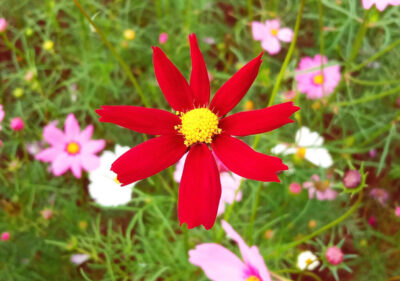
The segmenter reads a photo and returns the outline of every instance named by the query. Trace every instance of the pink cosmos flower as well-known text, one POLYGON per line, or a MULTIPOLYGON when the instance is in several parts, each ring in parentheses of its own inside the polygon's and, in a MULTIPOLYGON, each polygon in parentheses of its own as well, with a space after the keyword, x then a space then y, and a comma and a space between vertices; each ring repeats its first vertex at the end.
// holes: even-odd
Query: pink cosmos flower
POLYGON ((4 32, 7 28, 8 25, 6 19, 4 18, 0 18, 0 33, 4 32))
POLYGON ((83 131, 80 131, 80 127, 78 122, 73 114, 69 114, 65 121, 64 128, 64 132, 58 129, 54 124, 50 124, 45 127, 43 133, 43 137, 51 146, 43 150, 35 156, 36 159, 44 162, 51 162, 51 168, 54 175, 59 176, 63 174, 69 169, 70 169, 76 178, 80 178, 82 168, 86 171, 90 171, 96 169, 100 163, 99 157, 95 154, 104 149, 105 144, 105 140, 91 140, 93 129, 92 125, 87 126, 83 131))
POLYGON ((232 227, 225 221, 222 221, 222 225, 228 237, 235 241, 238 245, 241 253, 242 260, 233 253, 219 244, 211 243, 198 244, 195 249, 189 251, 189 262, 202 268, 208 278, 214 281, 245 281, 271 281, 270 274, 260 253, 258 247, 254 246, 250 247, 246 244, 240 235, 234 231, 232 227))
POLYGON ((266 20, 265 23, 254 21, 252 23, 252 29, 253 39, 261 42, 262 48, 272 55, 279 53, 281 49, 280 41, 285 42, 291 42, 293 37, 293 31, 289 28, 280 28, 280 22, 277 18, 273 20, 266 20))
POLYGON ((339 264, 343 261, 344 255, 340 248, 339 248, 335 246, 332 246, 328 248, 325 255, 328 262, 333 265, 335 266, 339 264))
POLYGON ((9 232, 4 232, 2 233, 1 234, 1 240, 4 242, 9 240, 11 236, 9 232))
POLYGON ((385 10, 388 5, 391 5, 396 6, 400 5, 400 0, 362 0, 362 4, 364 8, 365 9, 369 9, 375 4, 377 9, 380 11, 381 11, 385 10))
POLYGON ((324 67, 321 74, 321 65, 324 65, 328 63, 328 59, 324 56, 318 55, 314 55, 314 58, 309 57, 305 57, 300 60, 299 66, 296 70, 296 78, 298 90, 303 93, 306 93, 308 99, 318 99, 323 97, 332 94, 334 90, 341 80, 340 65, 335 65, 324 67))
POLYGON ((24 129, 24 124, 23 120, 19 117, 16 117, 11 120, 10 125, 11 129, 15 131, 20 131, 24 129))
POLYGON ((395 215, 399 217, 400 217, 400 206, 399 206, 395 208, 395 215))
POLYGON ((296 182, 294 182, 290 184, 289 187, 289 191, 293 194, 297 194, 301 192, 302 188, 300 184, 296 182))
POLYGON ((164 32, 162 33, 160 33, 159 38, 159 43, 162 44, 166 43, 168 39, 168 34, 164 32))
MULTIPOLYGON (((242 198, 242 193, 240 192, 237 193, 235 199, 235 194, 240 185, 242 178, 228 170, 228 168, 219 160, 215 154, 213 154, 216 161, 220 177, 221 183, 221 197, 218 208, 217 215, 218 216, 224 213, 226 204, 231 204, 235 201, 240 201, 242 198)), ((179 161, 176 165, 176 168, 174 174, 174 178, 177 183, 180 183, 187 154, 185 154, 179 161)))
POLYGON ((383 206, 385 206, 387 201, 389 198, 389 194, 385 189, 381 188, 373 188, 370 192, 370 196, 371 196, 376 200, 383 206))
POLYGON ((303 188, 307 188, 309 191, 309 198, 311 199, 315 197, 315 195, 317 199, 321 201, 326 200, 333 200, 338 196, 337 192, 333 190, 330 186, 330 182, 327 180, 321 181, 320 177, 316 174, 311 177, 311 181, 305 182, 303 184, 303 188))
MULTIPOLYGON (((0 104, 0 123, 3 121, 5 114, 4 110, 3 109, 3 105, 0 104)), ((0 124, 0 130, 0 132, 2 128, 0 124)))

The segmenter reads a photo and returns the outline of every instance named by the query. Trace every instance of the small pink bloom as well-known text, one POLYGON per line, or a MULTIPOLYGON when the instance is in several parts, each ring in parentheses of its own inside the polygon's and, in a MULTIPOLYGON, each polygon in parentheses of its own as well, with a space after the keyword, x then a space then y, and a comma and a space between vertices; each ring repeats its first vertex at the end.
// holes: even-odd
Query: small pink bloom
POLYGON ((294 100, 294 99, 296 96, 296 92, 292 90, 291 90, 289 91, 288 91, 284 93, 284 97, 285 101, 290 101, 294 100))
POLYGON ((4 242, 9 240, 11 236, 9 232, 3 232, 1 235, 1 240, 4 242))
POLYGON ((371 149, 369 152, 369 156, 372 158, 375 158, 377 153, 376 154, 376 150, 375 149, 371 149))
POLYGON ((328 59, 324 56, 319 55, 315 55, 314 58, 308 57, 302 58, 296 71, 296 78, 298 90, 303 93, 306 93, 308 99, 318 99, 323 97, 328 96, 334 92, 334 90, 341 80, 340 65, 334 65, 325 67, 324 66, 321 73, 321 65, 324 65, 328 63, 328 59))
POLYGON ((45 220, 48 220, 52 218, 54 214, 53 210, 49 209, 45 209, 40 212, 42 216, 45 220))
POLYGON ((202 268, 208 278, 214 281, 237 281, 250 280, 271 281, 270 274, 260 253, 258 247, 254 246, 250 247, 246 244, 240 235, 234 231, 232 227, 225 221, 222 221, 222 225, 228 237, 235 241, 238 245, 241 253, 242 259, 239 258, 233 253, 219 244, 213 243, 206 243, 197 245, 195 249, 189 251, 189 262, 202 268))
MULTIPOLYGON (((223 214, 225 210, 226 204, 231 204, 235 201, 240 201, 242 198, 242 193, 238 192, 236 195, 237 190, 240 186, 241 180, 243 178, 229 171, 227 167, 217 158, 215 154, 213 154, 216 160, 217 166, 220 174, 221 188, 221 198, 219 203, 217 215, 223 214)), ((177 183, 180 183, 187 154, 185 154, 179 161, 176 165, 176 168, 174 174, 174 178, 177 183)))
POLYGON ((4 32, 7 28, 8 25, 6 19, 4 18, 0 18, 0 33, 4 32))
POLYGON ((335 266, 341 263, 343 260, 344 255, 340 248, 336 247, 337 246, 333 246, 329 248, 328 248, 326 252, 326 256, 327 260, 330 264, 335 265, 335 266))
POLYGON ((381 188, 373 188, 370 192, 370 196, 371 196, 376 200, 382 205, 384 206, 389 198, 389 194, 385 189, 381 188))
POLYGON ((78 122, 73 114, 69 114, 65 121, 64 128, 64 132, 58 129, 54 124, 50 124, 45 127, 43 131, 43 136, 46 142, 50 143, 50 147, 43 150, 35 156, 36 159, 45 162, 51 162, 51 170, 55 176, 60 176, 70 169, 76 178, 80 178, 82 168, 86 171, 90 171, 96 169, 100 164, 99 158, 96 154, 105 148, 105 140, 91 140, 93 129, 92 125, 87 126, 83 131, 80 131, 80 127, 78 122))
POLYGON ((88 259, 89 261, 90 256, 86 254, 75 254, 71 255, 70 259, 71 263, 72 263, 79 266, 80 265, 87 261, 88 259))
POLYGON ((370 226, 374 227, 376 223, 376 219, 375 216, 371 216, 370 218, 369 216, 368 222, 370 226))
POLYGON ((289 186, 289 191, 293 194, 297 194, 301 192, 302 188, 300 184, 296 182, 292 183, 289 186))
POLYGON ((280 21, 276 19, 272 20, 266 20, 265 23, 254 21, 252 23, 252 29, 253 39, 261 42, 262 48, 268 52, 269 54, 274 55, 280 52, 281 48, 280 41, 285 42, 291 42, 293 37, 293 31, 289 28, 280 28, 280 21))
POLYGON ((317 175, 313 175, 310 181, 306 182, 303 183, 303 188, 307 188, 309 192, 309 198, 311 199, 315 197, 319 200, 321 201, 328 200, 333 200, 338 196, 337 192, 333 190, 330 186, 330 182, 327 180, 321 181, 319 176, 317 175))
POLYGON ((400 206, 399 206, 395 208, 395 215, 399 217, 400 217, 400 206))
POLYGON ((361 180, 361 174, 356 170, 350 170, 346 172, 343 178, 343 184, 348 188, 354 188, 358 186, 360 184, 361 180))
POLYGON ((381 11, 385 10, 388 5, 391 5, 396 6, 400 5, 400 0, 362 0, 362 4, 364 8, 365 9, 369 9, 375 4, 377 9, 380 11, 381 11))
POLYGON ((3 121, 5 114, 3 107, 4 106, 0 104, 0 123, 3 121))
POLYGON ((159 38, 159 43, 162 44, 166 43, 168 39, 168 34, 164 32, 162 33, 160 33, 159 38))
POLYGON ((15 131, 20 131, 24 129, 24 124, 23 120, 20 117, 16 117, 12 119, 10 123, 11 129, 15 131))

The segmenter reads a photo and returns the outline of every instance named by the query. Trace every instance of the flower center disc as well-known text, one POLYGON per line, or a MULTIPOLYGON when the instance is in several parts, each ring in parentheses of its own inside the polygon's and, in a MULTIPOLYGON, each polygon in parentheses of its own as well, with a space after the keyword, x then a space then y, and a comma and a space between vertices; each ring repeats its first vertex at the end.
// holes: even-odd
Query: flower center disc
POLYGON ((276 29, 271 29, 270 32, 273 36, 277 36, 278 32, 278 30, 276 29))
POLYGON ((249 277, 245 280, 248 281, 259 281, 261 280, 257 277, 253 275, 249 277))
POLYGON ((324 83, 324 76, 321 74, 314 76, 313 80, 315 84, 320 85, 324 83))
POLYGON ((70 144, 69 142, 66 149, 68 153, 72 155, 76 154, 80 151, 80 147, 78 143, 74 142, 70 142, 70 144))
POLYGON ((218 128, 218 117, 212 112, 206 108, 197 108, 184 113, 177 112, 181 119, 181 125, 175 126, 175 129, 185 137, 184 144, 189 147, 193 144, 198 143, 206 143, 210 144, 214 135, 221 133, 221 129, 218 128))

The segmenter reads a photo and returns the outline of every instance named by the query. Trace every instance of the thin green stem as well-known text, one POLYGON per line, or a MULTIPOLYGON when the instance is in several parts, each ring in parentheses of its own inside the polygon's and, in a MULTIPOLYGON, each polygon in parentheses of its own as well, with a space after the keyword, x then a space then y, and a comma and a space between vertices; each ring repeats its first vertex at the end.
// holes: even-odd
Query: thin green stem
POLYGON ((23 58, 23 53, 10 42, 6 33, 7 32, 3 32, 1 33, 4 40, 5 45, 11 50, 16 53, 16 54, 22 58, 23 58))
POLYGON ((101 29, 98 28, 98 27, 77 0, 73 0, 76 5, 85 18, 86 18, 96 31, 99 35, 104 44, 108 47, 111 52, 115 57, 121 65, 125 72, 128 77, 132 83, 139 95, 143 104, 147 106, 149 106, 149 104, 141 88, 129 67, 115 49, 109 41, 101 29))
POLYGON ((251 245, 253 242, 253 238, 252 234, 253 232, 254 224, 256 217, 257 211, 259 204, 261 193, 263 183, 261 181, 258 186, 256 195, 253 206, 252 210, 249 224, 248 229, 248 241, 251 245))
POLYGON ((249 22, 251 23, 253 20, 253 11, 252 9, 253 5, 253 1, 251 0, 247 0, 247 6, 248 14, 249 22))
POLYGON ((368 27, 369 11, 371 10, 365 10, 364 13, 363 21, 356 35, 356 37, 352 45, 352 47, 349 58, 348 59, 346 65, 346 70, 348 70, 356 58, 362 45, 363 40, 366 34, 368 27))
POLYGON ((400 87, 396 87, 396 88, 380 93, 376 95, 369 96, 354 100, 335 103, 334 106, 340 107, 358 104, 372 101, 380 99, 384 97, 392 95, 397 93, 400 91, 400 87))
POLYGON ((355 78, 348 74, 347 79, 356 84, 358 84, 366 86, 382 86, 392 84, 400 84, 400 80, 393 80, 375 81, 370 81, 362 80, 355 78))

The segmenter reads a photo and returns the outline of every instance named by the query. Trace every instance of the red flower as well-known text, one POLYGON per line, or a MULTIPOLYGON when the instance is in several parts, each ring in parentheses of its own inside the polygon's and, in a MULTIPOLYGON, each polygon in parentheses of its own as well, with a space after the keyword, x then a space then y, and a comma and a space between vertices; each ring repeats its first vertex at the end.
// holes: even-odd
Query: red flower
POLYGON ((179 192, 178 213, 180 224, 187 223, 189 229, 203 224, 208 230, 214 225, 221 192, 221 187, 218 169, 210 148, 226 166, 231 171, 243 177, 255 180, 280 182, 276 173, 288 169, 279 158, 265 155, 255 151, 242 141, 231 136, 244 136, 271 131, 293 121, 289 117, 300 108, 289 102, 258 110, 242 112, 225 117, 226 114, 236 106, 246 93, 257 76, 261 62, 261 54, 248 63, 221 87, 210 102, 210 85, 206 66, 198 45, 196 35, 189 35, 192 64, 192 71, 189 85, 181 73, 158 47, 153 47, 153 58, 155 73, 158 83, 166 99, 177 115, 164 110, 132 106, 105 106, 95 111, 101 116, 99 121, 113 123, 140 133, 160 135, 132 148, 113 163, 111 168, 117 175, 118 180, 124 185, 152 176, 174 164, 189 150, 182 177, 179 192))

